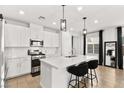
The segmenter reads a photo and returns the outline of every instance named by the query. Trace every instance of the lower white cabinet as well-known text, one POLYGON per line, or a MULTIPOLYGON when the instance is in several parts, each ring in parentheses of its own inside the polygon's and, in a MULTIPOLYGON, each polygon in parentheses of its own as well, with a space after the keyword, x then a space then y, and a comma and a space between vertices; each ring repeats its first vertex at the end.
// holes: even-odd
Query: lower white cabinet
POLYGON ((9 59, 8 61, 7 59, 7 71, 8 69, 7 74, 7 78, 8 78, 12 77, 17 76, 17 75, 18 70, 19 66, 18 62, 19 64, 18 60, 13 59, 9 59))
POLYGON ((20 70, 20 74, 30 73, 31 71, 31 57, 30 59, 28 58, 24 58, 20 61, 23 61, 19 64, 21 64, 20 70))
POLYGON ((8 70, 7 74, 7 78, 10 78, 18 76, 32 72, 31 71, 31 59, 29 58, 11 58, 13 59, 8 59, 7 62, 7 66, 8 70))

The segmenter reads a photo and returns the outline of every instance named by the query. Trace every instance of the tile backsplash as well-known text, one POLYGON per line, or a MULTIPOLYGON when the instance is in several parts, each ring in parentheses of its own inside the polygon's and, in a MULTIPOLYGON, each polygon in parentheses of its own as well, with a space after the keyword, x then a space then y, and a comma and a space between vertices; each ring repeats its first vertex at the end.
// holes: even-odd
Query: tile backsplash
MULTIPOLYGON (((9 47, 11 48, 5 48, 5 57, 7 58, 11 58, 24 57, 28 57, 28 53, 27 52, 29 48, 15 48, 9 47)), ((45 55, 49 57, 50 56, 59 56, 60 54, 59 48, 51 47, 47 48, 38 48, 45 54, 47 54, 45 55)), ((38 49, 37 47, 36 49, 38 49)))

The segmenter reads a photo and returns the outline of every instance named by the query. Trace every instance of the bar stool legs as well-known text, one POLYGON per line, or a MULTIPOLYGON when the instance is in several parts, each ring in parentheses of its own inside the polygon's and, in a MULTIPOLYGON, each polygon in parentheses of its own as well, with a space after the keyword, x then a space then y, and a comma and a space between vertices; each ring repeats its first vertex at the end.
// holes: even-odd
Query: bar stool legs
POLYGON ((98 84, 98 80, 95 68, 94 71, 97 82, 98 84))
POLYGON ((70 85, 71 87, 76 88, 80 88, 80 83, 84 84, 83 88, 84 86, 86 89, 86 82, 85 78, 83 78, 83 82, 81 81, 80 80, 78 76, 76 76, 76 79, 72 79, 72 75, 71 73, 70 79, 68 85, 68 89, 70 85), (75 85, 72 85, 71 82, 74 81, 75 83, 75 85))
POLYGON ((92 70, 90 69, 91 81, 91 86, 93 86, 93 81, 92 74, 92 70))
POLYGON ((91 77, 90 77, 90 80, 91 80, 91 85, 93 87, 93 79, 96 79, 97 82, 98 84, 98 78, 97 78, 97 75, 95 69, 93 69, 94 70, 94 74, 92 73, 92 69, 90 69, 90 75, 91 77), (93 77, 93 76, 95 76, 93 77), (94 75, 95 74, 95 75, 94 75))

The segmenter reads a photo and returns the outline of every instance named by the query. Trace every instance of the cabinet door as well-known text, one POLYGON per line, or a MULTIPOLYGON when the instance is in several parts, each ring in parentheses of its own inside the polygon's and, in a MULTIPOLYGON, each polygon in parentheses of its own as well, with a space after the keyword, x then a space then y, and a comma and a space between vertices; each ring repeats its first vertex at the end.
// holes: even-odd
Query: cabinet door
POLYGON ((38 37, 40 41, 44 40, 44 34, 45 36, 44 31, 39 31, 38 37))
POLYGON ((65 56, 71 55, 72 51, 72 49, 71 44, 72 46, 71 41, 71 34, 68 32, 62 32, 62 55, 65 56))
POLYGON ((14 25, 6 24, 5 27, 5 47, 8 47, 19 46, 19 42, 20 34, 17 29, 17 28, 14 27, 14 25))
POLYGON ((20 44, 21 42, 20 46, 25 47, 29 47, 30 45, 30 32, 28 28, 24 28, 24 29, 25 30, 21 31, 20 36, 20 41, 21 39, 20 44))
POLYGON ((20 70, 20 74, 26 74, 31 72, 31 59, 29 58, 22 58, 20 63, 21 65, 20 70))
POLYGON ((44 40, 44 47, 51 47, 52 45, 52 40, 51 36, 52 38, 51 32, 45 32, 45 33, 44 37, 45 35, 44 40))
POLYGON ((8 60, 7 63, 8 72, 7 73, 7 78, 9 78, 17 76, 19 71, 18 70, 19 66, 18 61, 20 60, 15 59, 17 60, 14 59, 10 59, 12 60, 8 60))
POLYGON ((37 31, 36 30, 32 28, 31 31, 31 39, 35 40, 39 40, 38 39, 37 31))
POLYGON ((38 25, 32 24, 30 24, 31 37, 31 39, 36 40, 41 40, 42 39, 42 35, 43 27, 38 25))
POLYGON ((7 78, 15 77, 21 75, 26 74, 31 72, 31 59, 29 58, 20 58, 16 59, 12 59, 7 61, 7 67, 8 69, 7 78))
POLYGON ((29 32, 27 27, 20 26, 9 24, 5 24, 5 47, 25 47, 29 46, 29 42, 28 41, 30 32, 29 32))
POLYGON ((52 36, 52 47, 59 47, 59 34, 55 33, 53 33, 52 36))

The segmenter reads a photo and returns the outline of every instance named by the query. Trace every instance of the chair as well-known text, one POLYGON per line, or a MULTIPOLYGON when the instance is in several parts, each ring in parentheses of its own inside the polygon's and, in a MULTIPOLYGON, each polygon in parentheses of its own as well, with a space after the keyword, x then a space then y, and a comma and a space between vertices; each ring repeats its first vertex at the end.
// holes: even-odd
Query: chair
POLYGON ((84 62, 84 63, 79 64, 78 66, 74 66, 74 65, 67 68, 67 70, 71 75, 68 85, 68 89, 69 87, 70 86, 76 88, 77 85, 78 87, 79 89, 80 87, 80 83, 84 84, 83 88, 84 87, 86 87, 86 83, 84 78, 84 81, 80 81, 79 78, 80 77, 84 77, 88 72, 88 64, 84 62), (72 75, 76 76, 76 79, 72 79, 72 75), (75 81, 75 85, 72 85, 71 82, 72 82, 75 81))
POLYGON ((95 70, 98 66, 98 60, 91 60, 89 61, 88 62, 88 69, 90 69, 90 73, 87 74, 91 76, 92 77, 86 77, 89 78, 91 81, 91 86, 93 86, 93 79, 96 79, 98 84, 98 78, 97 77, 96 70, 95 70), (92 71, 94 71, 94 75, 93 72, 92 71))

